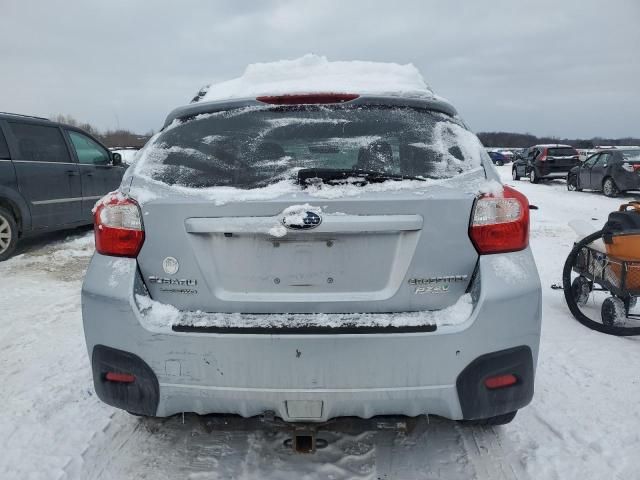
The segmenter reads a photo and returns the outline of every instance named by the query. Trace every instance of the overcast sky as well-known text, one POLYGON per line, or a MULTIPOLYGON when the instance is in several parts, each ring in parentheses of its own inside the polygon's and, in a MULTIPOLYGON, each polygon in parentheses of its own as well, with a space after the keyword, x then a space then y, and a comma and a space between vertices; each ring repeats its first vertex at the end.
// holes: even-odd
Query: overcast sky
POLYGON ((104 129, 122 127, 141 132, 159 128, 171 108, 188 102, 203 84, 239 76, 248 63, 298 57, 309 52, 325 55, 331 60, 367 60, 412 63, 421 70, 429 86, 451 101, 474 131, 499 130, 561 136, 640 136, 640 0, 578 1, 378 1, 177 1, 159 2, 68 0, 63 2, 16 0, 0 0, 0 110, 40 115, 66 113, 104 129))

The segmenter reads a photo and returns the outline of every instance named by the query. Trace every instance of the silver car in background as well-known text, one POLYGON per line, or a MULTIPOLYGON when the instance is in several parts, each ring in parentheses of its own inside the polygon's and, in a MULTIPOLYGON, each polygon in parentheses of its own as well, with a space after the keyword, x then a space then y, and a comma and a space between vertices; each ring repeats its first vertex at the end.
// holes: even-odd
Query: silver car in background
POLYGON ((529 205, 523 194, 502 185, 480 142, 464 125, 450 104, 437 99, 332 94, 280 95, 187 105, 171 112, 162 131, 148 143, 118 190, 101 201, 95 209, 96 250, 82 289, 83 322, 97 395, 106 403, 145 416, 167 416, 181 412, 240 414, 246 417, 271 412, 289 422, 322 422, 337 416, 411 415, 430 414, 487 424, 507 423, 532 399, 541 325, 541 292, 539 278, 529 246, 529 205))

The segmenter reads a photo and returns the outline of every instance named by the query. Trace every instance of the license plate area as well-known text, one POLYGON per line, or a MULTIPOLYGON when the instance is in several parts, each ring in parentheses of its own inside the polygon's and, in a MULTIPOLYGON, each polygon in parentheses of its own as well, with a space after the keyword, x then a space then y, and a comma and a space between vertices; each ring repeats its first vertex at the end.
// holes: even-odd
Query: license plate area
POLYGON ((207 258, 206 272, 217 296, 222 297, 236 293, 251 294, 332 294, 380 292, 401 281, 415 247, 417 232, 360 232, 356 233, 338 233, 288 234, 280 238, 269 235, 243 234, 224 235, 216 233, 197 236, 199 258, 207 258))

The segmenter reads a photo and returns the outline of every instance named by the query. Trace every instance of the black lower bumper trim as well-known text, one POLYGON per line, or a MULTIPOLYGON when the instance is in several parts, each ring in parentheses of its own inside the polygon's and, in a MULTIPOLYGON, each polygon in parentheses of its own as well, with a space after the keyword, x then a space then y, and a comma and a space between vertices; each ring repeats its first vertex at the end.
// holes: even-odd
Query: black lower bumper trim
POLYGON ((104 402, 115 407, 120 408, 139 415, 155 416, 159 401, 159 385, 156 375, 148 365, 139 357, 131 353, 97 344, 93 349, 92 360, 92 367, 95 391, 99 398, 104 402), (105 378, 108 372, 132 374, 136 379, 130 383, 125 383, 110 381, 105 378))
POLYGON ((437 325, 409 326, 404 327, 386 326, 343 326, 339 327, 317 326, 283 327, 229 327, 205 326, 173 325, 172 330, 178 332, 187 332, 231 334, 285 335, 306 334, 324 334, 328 335, 337 334, 377 334, 400 333, 433 332, 437 330, 437 325))
POLYGON ((484 355, 479 357, 469 364, 458 376, 456 385, 463 416, 467 420, 485 419, 517 410, 529 404, 533 396, 534 388, 534 378, 533 359, 531 350, 527 345, 513 348, 484 355), (484 383, 488 377, 511 374, 516 376, 517 380, 516 384, 504 388, 488 389, 484 383))

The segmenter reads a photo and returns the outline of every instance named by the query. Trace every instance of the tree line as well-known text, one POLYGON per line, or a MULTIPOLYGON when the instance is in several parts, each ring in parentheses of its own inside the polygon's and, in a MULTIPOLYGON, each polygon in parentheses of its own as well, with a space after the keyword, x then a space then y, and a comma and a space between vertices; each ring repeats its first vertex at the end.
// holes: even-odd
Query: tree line
POLYGON ((106 147, 130 147, 141 148, 155 132, 151 131, 144 134, 138 134, 126 129, 119 129, 102 131, 87 122, 80 122, 70 115, 57 114, 49 118, 53 121, 73 126, 81 129, 89 133, 103 143, 106 147))
MULTIPOLYGON (((485 147, 502 147, 525 148, 538 144, 550 144, 555 143, 571 145, 576 148, 589 149, 603 145, 640 145, 640 138, 627 137, 614 139, 610 138, 596 137, 589 139, 572 139, 553 137, 539 137, 534 135, 508 132, 479 132, 478 136, 485 147)), ((155 132, 151 131, 144 134, 140 134, 124 129, 120 129, 101 131, 89 123, 79 121, 70 115, 59 114, 52 116, 52 120, 80 128, 88 132, 98 139, 108 147, 130 147, 141 148, 155 132)))
POLYGON ((540 137, 530 134, 524 134, 508 132, 480 132, 477 135, 485 147, 501 147, 526 148, 538 144, 567 144, 579 149, 591 149, 597 146, 621 146, 640 145, 640 138, 629 137, 621 138, 612 138, 596 137, 589 139, 575 139, 552 137, 540 137))

